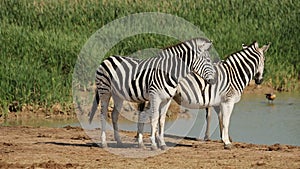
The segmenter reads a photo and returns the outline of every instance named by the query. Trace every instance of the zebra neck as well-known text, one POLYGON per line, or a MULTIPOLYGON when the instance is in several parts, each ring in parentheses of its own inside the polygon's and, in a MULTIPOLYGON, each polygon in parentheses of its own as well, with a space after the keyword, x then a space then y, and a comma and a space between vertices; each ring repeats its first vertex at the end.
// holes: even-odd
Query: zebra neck
POLYGON ((253 59, 248 56, 244 53, 235 53, 228 57, 228 58, 226 61, 230 69, 230 77, 231 85, 234 89, 240 93, 242 93, 245 88, 249 83, 252 79, 257 68, 258 67, 254 64, 258 62, 253 62, 253 59))
POLYGON ((172 47, 165 50, 161 53, 162 61, 160 65, 160 69, 164 71, 165 75, 167 75, 174 86, 177 85, 180 80, 181 79, 185 77, 190 73, 191 73, 191 65, 192 61, 193 51, 189 49, 184 49, 186 46, 185 47, 181 46, 174 46, 176 47, 172 47))

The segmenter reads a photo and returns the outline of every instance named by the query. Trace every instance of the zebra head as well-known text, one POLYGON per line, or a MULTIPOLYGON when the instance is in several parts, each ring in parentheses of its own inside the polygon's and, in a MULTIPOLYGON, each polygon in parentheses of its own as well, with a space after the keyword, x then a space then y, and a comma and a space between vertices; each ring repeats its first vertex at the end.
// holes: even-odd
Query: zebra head
POLYGON ((259 52, 259 60, 257 68, 255 73, 254 78, 256 84, 261 84, 263 80, 264 63, 265 59, 264 54, 268 49, 271 43, 270 42, 266 45, 262 46, 264 47, 259 48, 259 46, 257 42, 254 42, 254 44, 255 50, 259 52))
POLYGON ((192 71, 197 74, 204 79, 207 83, 212 84, 213 84, 217 81, 216 80, 215 76, 216 72, 213 65, 210 55, 209 51, 212 45, 212 43, 210 40, 203 38, 199 38, 197 39, 196 40, 196 55, 192 64, 192 71))

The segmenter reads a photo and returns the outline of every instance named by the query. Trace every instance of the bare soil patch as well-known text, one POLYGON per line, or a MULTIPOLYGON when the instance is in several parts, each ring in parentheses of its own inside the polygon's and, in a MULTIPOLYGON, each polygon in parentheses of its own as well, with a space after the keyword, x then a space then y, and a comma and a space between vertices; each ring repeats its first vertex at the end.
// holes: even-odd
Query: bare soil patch
MULTIPOLYGON (((81 128, 68 126, 64 128, 57 128, 31 127, 22 126, 18 127, 0 127, 1 138, 0 141, 0 168, 159 168, 253 168, 300 168, 300 146, 283 145, 277 144, 271 146, 250 144, 234 142, 234 148, 231 150, 224 150, 222 142, 216 141, 210 141, 206 142, 193 140, 184 139, 176 146, 155 156, 144 158, 127 158, 121 155, 117 155, 110 152, 109 149, 119 149, 125 152, 133 149, 137 151, 151 151, 149 150, 140 150, 134 146, 123 148, 117 148, 113 146, 107 149, 102 149, 92 142, 81 128)), ((128 141, 135 146, 134 137, 135 133, 127 132, 130 139, 128 141)), ((167 136, 166 140, 170 139, 167 136)))
MULTIPOLYGON (((69 126, 62 128, 30 127, 26 126, 10 126, 6 127, 0 125, 0 168, 99 168, 300 168, 300 146, 283 145, 279 144, 269 145, 259 145, 237 142, 233 142, 234 148, 231 150, 224 150, 221 142, 217 140, 205 142, 192 139, 183 139, 179 142, 174 141, 174 138, 166 136, 167 144, 173 146, 166 151, 158 150, 157 155, 149 156, 143 158, 129 158, 123 154, 129 154, 133 157, 140 154, 144 155, 148 153, 153 153, 149 149, 149 139, 147 134, 145 134, 146 150, 138 149, 135 140, 135 132, 122 132, 122 134, 127 136, 121 139, 127 144, 122 148, 118 148, 112 138, 112 133, 108 133, 109 149, 103 149, 93 142, 88 135, 84 132, 82 128, 69 126), (116 151, 124 155, 116 155, 116 151)), ((29 119, 33 116, 41 118, 76 118, 76 114, 63 112, 62 108, 56 105, 50 113, 44 110, 35 110, 27 107, 24 111, 16 113, 8 113, 7 119, 11 120, 24 119, 29 119)), ((245 93, 258 93, 273 92, 273 88, 266 86, 261 86, 251 85, 246 88, 245 93)), ((170 111, 177 110, 172 105, 170 111)), ((4 118, 0 117, 0 123, 3 123, 4 118)))

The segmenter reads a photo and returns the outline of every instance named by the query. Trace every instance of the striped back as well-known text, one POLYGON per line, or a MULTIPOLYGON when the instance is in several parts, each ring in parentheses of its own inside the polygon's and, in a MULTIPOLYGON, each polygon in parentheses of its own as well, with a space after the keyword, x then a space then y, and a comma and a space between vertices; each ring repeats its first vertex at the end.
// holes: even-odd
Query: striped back
POLYGON ((112 56, 102 62, 96 73, 96 84, 99 91, 105 93, 112 92, 119 97, 125 100, 140 102, 149 99, 149 93, 159 91, 157 90, 163 91, 166 96, 172 97, 180 79, 186 76, 193 71, 208 81, 215 78, 215 72, 212 65, 208 51, 211 47, 211 43, 209 40, 202 38, 195 38, 167 48, 159 52, 157 56, 143 60, 120 56, 112 56))

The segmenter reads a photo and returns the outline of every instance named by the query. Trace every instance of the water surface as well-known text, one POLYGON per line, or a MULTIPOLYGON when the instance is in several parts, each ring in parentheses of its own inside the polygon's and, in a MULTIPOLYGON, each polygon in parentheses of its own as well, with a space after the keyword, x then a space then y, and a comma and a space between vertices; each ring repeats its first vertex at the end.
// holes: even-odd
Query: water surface
MULTIPOLYGON (((300 94, 282 93, 277 93, 277 99, 270 105, 263 94, 244 94, 240 102, 236 104, 231 117, 230 130, 230 134, 233 140, 234 141, 261 144, 273 144, 277 143, 295 145, 300 145, 300 94)), ((165 133, 174 135, 196 137, 204 138, 205 124, 205 111, 204 110, 190 110, 191 116, 190 118, 180 118, 166 122, 165 133)), ((43 119, 31 118, 29 119, 18 119, 8 121, 1 125, 14 125, 12 126, 20 125, 35 126, 62 127, 67 125, 76 126, 82 125, 81 126, 86 129, 100 128, 100 121, 95 119, 91 126, 87 121, 87 119, 81 120, 81 124, 75 119, 43 119)), ((215 112, 212 113, 211 134, 211 139, 215 140, 220 139, 217 116, 215 112)), ((136 123, 126 120, 120 120, 120 129, 123 130, 136 131, 137 128, 136 123)), ((145 124, 145 131, 150 132, 150 124, 145 124)), ((112 130, 111 125, 108 125, 108 130, 112 130)))
MULTIPOLYGON (((277 98, 270 105, 263 94, 244 94, 240 102, 235 105, 231 118, 230 129, 230 135, 234 141, 261 144, 273 144, 278 143, 283 144, 300 145, 300 95, 298 94, 277 93, 277 98)), ((180 118, 174 121, 167 121, 166 128, 166 133, 182 136, 199 137, 204 139, 205 123, 205 109, 201 110, 190 110, 191 118, 180 118)), ((215 112, 212 113, 211 132, 211 139, 220 139, 217 116, 215 112)), ((131 130, 136 131, 136 124, 128 121, 124 121, 120 124, 120 128, 124 130, 131 130)), ((150 126, 146 124, 146 131, 150 132, 150 126)))

